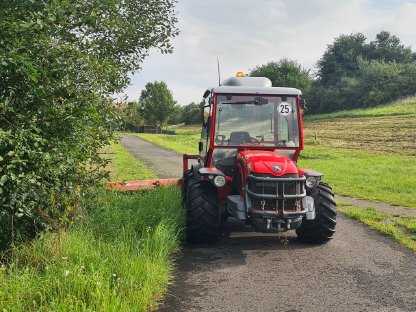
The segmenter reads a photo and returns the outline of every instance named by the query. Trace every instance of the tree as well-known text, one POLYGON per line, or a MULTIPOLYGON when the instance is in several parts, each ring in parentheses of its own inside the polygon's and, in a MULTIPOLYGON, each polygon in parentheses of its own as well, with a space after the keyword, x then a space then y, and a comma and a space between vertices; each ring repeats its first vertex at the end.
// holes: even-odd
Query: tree
POLYGON ((352 77, 357 75, 359 69, 358 62, 358 57, 363 57, 366 53, 366 48, 365 43, 366 37, 361 33, 355 33, 357 34, 342 35, 336 38, 333 44, 328 45, 327 49, 317 64, 318 70, 317 75, 321 84, 326 85, 333 85, 340 81, 342 77, 352 77))
POLYGON ((183 109, 181 118, 181 122, 185 123, 186 125, 195 124, 200 124, 202 120, 202 109, 201 104, 197 104, 193 102, 189 104, 184 106, 183 109))
POLYGON ((74 214, 81 198, 86 195, 89 187, 101 181, 103 174, 100 169, 106 163, 99 154, 112 137, 109 125, 113 117, 110 107, 112 94, 122 91, 129 83, 128 72, 139 69, 150 48, 155 47, 163 53, 172 52, 170 38, 177 35, 175 12, 173 8, 174 0, 157 1, 149 0, 120 1, 116 0, 65 1, 29 0, 5 0, 1 2, 0 37, 0 247, 6 247, 11 242, 33 236, 38 230, 65 222, 74 214))
POLYGON ((386 62, 408 63, 416 60, 416 54, 412 52, 411 47, 406 47, 401 43, 399 38, 393 35, 386 31, 382 31, 376 35, 376 39, 368 44, 367 59, 370 60, 382 60, 386 62))
POLYGON ((309 95, 310 112, 325 112, 362 107, 374 106, 384 104, 399 97, 415 94, 414 81, 414 70, 416 62, 416 54, 409 48, 401 44, 399 38, 385 31, 381 31, 374 40, 367 44, 365 36, 360 33, 348 35, 342 35, 335 39, 334 43, 329 46, 317 64, 318 69, 317 78, 314 82, 309 95))
POLYGON ((272 86, 290 87, 294 87, 300 89, 305 92, 310 88, 312 81, 309 71, 301 67, 296 61, 284 58, 276 62, 269 62, 264 65, 257 66, 250 71, 249 75, 253 77, 265 77, 269 78, 272 82, 272 86))
POLYGON ((141 93, 140 100, 139 100, 143 107, 143 111, 146 122, 160 126, 164 126, 171 115, 172 116, 175 112, 175 106, 176 102, 174 100, 171 92, 168 88, 165 82, 161 81, 161 82, 156 81, 152 83, 150 82, 145 85, 145 89, 141 93))
POLYGON ((140 103, 136 101, 129 101, 123 111, 121 113, 121 117, 122 127, 126 130, 133 131, 137 131, 138 127, 143 124, 142 108, 140 103))

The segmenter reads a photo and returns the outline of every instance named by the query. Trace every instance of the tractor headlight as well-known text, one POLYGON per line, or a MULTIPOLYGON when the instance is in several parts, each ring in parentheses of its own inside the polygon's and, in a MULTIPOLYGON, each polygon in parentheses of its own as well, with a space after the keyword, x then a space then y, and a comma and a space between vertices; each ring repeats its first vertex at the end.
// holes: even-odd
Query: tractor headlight
POLYGON ((226 179, 225 176, 219 175, 217 175, 214 179, 213 181, 215 186, 219 187, 223 187, 226 183, 226 179))
POLYGON ((306 187, 311 188, 313 188, 318 185, 320 179, 317 177, 311 176, 306 178, 306 187))

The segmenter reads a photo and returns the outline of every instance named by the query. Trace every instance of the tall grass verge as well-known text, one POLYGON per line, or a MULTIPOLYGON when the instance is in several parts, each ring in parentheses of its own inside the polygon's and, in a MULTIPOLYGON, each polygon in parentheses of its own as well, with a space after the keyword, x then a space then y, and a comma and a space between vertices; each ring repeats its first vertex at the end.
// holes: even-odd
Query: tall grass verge
MULTIPOLYGON (((1 264, 0 275, 0 307, 5 311, 147 311, 155 308, 164 293, 171 278, 173 267, 171 258, 173 253, 178 250, 184 221, 180 192, 178 186, 151 190, 146 192, 128 194, 99 192, 94 200, 89 199, 80 210, 74 224, 68 229, 62 229, 53 233, 45 233, 30 243, 21 245, 0 255, 1 264)), ((111 159, 112 179, 120 180, 154 178, 154 174, 142 163, 129 154, 121 145, 116 144, 111 147, 114 154, 111 159)))
POLYGON ((178 250, 184 220, 179 188, 172 187, 151 190, 144 193, 126 194, 113 193, 101 194, 98 200, 91 203, 85 208, 86 215, 68 230, 64 230, 54 233, 47 233, 31 243, 12 251, 12 256, 7 263, 3 262, 0 272, 0 301, 3 311, 147 311, 154 308, 167 286, 173 270, 171 259, 172 253, 178 250))

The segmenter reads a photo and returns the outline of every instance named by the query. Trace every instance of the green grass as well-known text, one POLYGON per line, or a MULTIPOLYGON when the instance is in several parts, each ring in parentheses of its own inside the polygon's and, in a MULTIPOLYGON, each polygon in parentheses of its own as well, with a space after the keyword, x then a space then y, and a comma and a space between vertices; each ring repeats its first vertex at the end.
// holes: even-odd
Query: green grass
POLYGON ((302 153, 298 163, 300 168, 310 168, 324 173, 324 180, 328 182, 334 189, 336 194, 365 199, 385 202, 390 204, 416 208, 416 198, 414 195, 414 178, 416 175, 416 157, 398 157, 391 155, 373 153, 331 148, 324 148, 317 146, 308 146, 302 153))
POLYGON ((366 224, 371 228, 385 235, 395 241, 412 250, 416 251, 416 233, 415 229, 416 221, 416 217, 406 217, 383 213, 371 207, 363 209, 352 206, 340 209, 340 211, 349 217, 360 221, 366 224))
POLYGON ((341 111, 332 113, 324 114, 308 115, 304 116, 304 120, 308 121, 329 119, 348 118, 368 117, 383 116, 406 115, 416 115, 416 97, 410 97, 405 99, 399 100, 387 105, 382 106, 373 108, 362 109, 358 109, 346 111, 341 111))
POLYGON ((181 206, 180 192, 176 186, 171 188, 151 190, 145 193, 131 194, 127 195, 114 193, 102 194, 99 201, 95 202, 88 207, 88 218, 82 222, 78 222, 69 230, 62 230, 56 233, 48 233, 29 244, 21 246, 15 251, 11 262, 0 270, 0 300, 3 311, 147 311, 154 308, 166 289, 172 275, 173 267, 171 260, 172 253, 178 250, 181 232, 183 227, 183 210, 181 206))
POLYGON ((110 181, 123 181, 130 180, 149 179, 153 179, 157 178, 156 176, 145 164, 134 157, 120 144, 112 144, 110 149, 113 154, 111 154, 111 162, 108 168, 110 171, 110 181))

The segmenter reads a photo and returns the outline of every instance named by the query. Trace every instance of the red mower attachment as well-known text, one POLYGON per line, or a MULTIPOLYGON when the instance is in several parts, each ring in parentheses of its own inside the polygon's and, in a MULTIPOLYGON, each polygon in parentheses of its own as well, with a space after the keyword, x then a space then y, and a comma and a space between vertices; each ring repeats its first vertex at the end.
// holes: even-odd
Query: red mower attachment
MULTIPOLYGON (((124 181, 108 182, 106 186, 106 191, 138 191, 152 189, 160 186, 179 185, 183 183, 182 179, 174 178, 169 178, 165 179, 140 180, 124 181)), ((189 164, 188 160, 198 160, 200 157, 200 155, 193 155, 183 154, 183 163, 184 171, 188 170, 189 164)))
POLYGON ((107 183, 106 190, 109 191, 136 191, 152 189, 156 187, 163 186, 174 185, 178 185, 182 184, 182 179, 171 178, 169 179, 164 179, 142 180, 137 180, 121 182, 111 182, 107 183))

